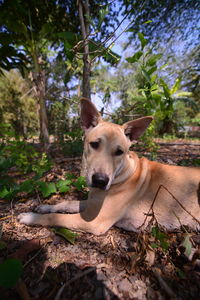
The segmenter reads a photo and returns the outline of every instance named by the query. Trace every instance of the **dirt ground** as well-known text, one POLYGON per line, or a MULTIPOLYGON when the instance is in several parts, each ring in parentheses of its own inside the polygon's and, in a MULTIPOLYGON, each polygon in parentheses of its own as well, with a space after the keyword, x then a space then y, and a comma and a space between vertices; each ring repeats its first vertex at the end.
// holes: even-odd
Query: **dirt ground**
MULTIPOLYGON (((2 228, 2 239, 6 244, 6 249, 0 250, 0 262, 7 257, 19 258, 23 263, 23 273, 21 279, 15 288, 8 290, 0 289, 0 299, 10 300, 21 299, 45 300, 49 299, 62 300, 66 299, 81 300, 99 300, 122 299, 147 300, 181 299, 185 300, 200 299, 200 237, 199 233, 184 230, 165 234, 165 238, 170 246, 166 251, 151 233, 138 233, 128 232, 115 228, 110 229, 107 233, 99 237, 86 233, 79 233, 74 244, 69 243, 61 237, 55 235, 51 229, 39 227, 30 227, 17 223, 16 216, 20 213, 32 210, 41 203, 55 204, 66 199, 81 199, 82 195, 76 191, 63 195, 53 195, 44 201, 39 194, 32 197, 19 199, 10 203, 0 200, 0 224, 2 228), (188 256, 185 250, 188 244, 191 250, 188 256), (187 245, 183 243, 188 238, 187 245), (156 248, 152 247, 157 243, 156 248)), ((169 142, 157 141, 160 145, 157 160, 164 163, 194 165, 200 158, 200 141, 193 142, 185 140, 169 142)), ((57 157, 52 171, 46 175, 46 180, 52 181, 62 177, 68 171, 78 175, 80 171, 80 158, 70 159, 57 157)), ((148 152, 143 153, 140 148, 136 147, 140 153, 149 156, 148 152)))

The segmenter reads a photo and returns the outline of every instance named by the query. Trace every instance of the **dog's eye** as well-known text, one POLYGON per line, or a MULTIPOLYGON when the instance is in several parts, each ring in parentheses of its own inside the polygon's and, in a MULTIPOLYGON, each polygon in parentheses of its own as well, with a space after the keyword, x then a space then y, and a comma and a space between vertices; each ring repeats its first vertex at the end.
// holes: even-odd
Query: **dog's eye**
POLYGON ((96 142, 90 142, 90 146, 94 149, 98 149, 99 145, 99 142, 95 141, 96 142))
POLYGON ((124 153, 123 150, 119 149, 118 148, 115 152, 115 155, 118 156, 122 155, 124 153))

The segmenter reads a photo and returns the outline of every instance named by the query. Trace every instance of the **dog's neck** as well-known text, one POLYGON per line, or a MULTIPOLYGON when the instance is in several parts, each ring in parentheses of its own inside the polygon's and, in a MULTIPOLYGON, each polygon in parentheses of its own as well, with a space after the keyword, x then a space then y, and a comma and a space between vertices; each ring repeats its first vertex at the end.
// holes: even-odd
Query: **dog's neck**
POLYGON ((129 152, 124 160, 122 160, 122 164, 121 165, 116 172, 113 180, 111 185, 121 183, 127 180, 135 171, 137 167, 139 160, 138 156, 133 152, 129 152))

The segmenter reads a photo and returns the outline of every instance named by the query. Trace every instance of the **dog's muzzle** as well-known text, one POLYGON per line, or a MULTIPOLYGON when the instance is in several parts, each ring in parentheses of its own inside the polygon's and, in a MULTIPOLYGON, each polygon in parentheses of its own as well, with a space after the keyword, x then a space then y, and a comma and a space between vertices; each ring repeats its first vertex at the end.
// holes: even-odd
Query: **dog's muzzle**
POLYGON ((109 181, 109 177, 105 174, 101 173, 95 173, 94 175, 93 173, 92 180, 92 187, 99 188, 105 190, 107 185, 109 181))

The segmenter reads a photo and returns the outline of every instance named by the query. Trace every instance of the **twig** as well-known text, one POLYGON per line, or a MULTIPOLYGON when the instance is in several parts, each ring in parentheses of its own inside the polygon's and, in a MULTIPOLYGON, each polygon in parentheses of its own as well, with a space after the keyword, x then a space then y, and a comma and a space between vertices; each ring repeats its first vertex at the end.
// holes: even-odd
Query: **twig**
POLYGON ((54 299, 55 300, 59 300, 62 293, 66 286, 66 282, 65 285, 64 283, 58 291, 54 299))
POLYGON ((163 185, 160 185, 157 191, 150 207, 148 211, 145 215, 146 215, 144 220, 142 224, 139 228, 140 229, 145 225, 146 221, 149 216, 151 211, 152 211, 152 215, 153 213, 152 217, 155 217, 153 210, 153 208, 155 201, 162 186, 163 185))
POLYGON ((168 142, 170 143, 157 142, 161 145, 164 146, 200 146, 200 144, 196 143, 182 143, 180 142, 181 143, 176 143, 170 142, 172 143, 168 142))
POLYGON ((2 221, 6 219, 14 217, 11 215, 9 216, 7 216, 0 218, 0 221, 2 221))
POLYGON ((170 299, 177 299, 176 295, 175 294, 169 286, 164 280, 160 274, 160 270, 156 268, 154 268, 152 269, 153 273, 158 281, 161 287, 166 292, 169 297, 170 295, 170 299))
POLYGON ((14 197, 11 201, 10 206, 11 212, 12 222, 14 222, 14 214, 13 205, 14 197))
POLYGON ((46 244, 42 246, 35 255, 30 258, 23 266, 24 269, 31 261, 35 259, 42 250, 46 245, 46 244))
POLYGON ((182 227, 187 234, 189 234, 187 230, 184 225, 183 226, 180 219, 174 211, 172 211, 175 216, 177 219, 180 225, 180 227, 182 227))
POLYGON ((19 98, 21 98, 21 100, 30 93, 31 93, 34 88, 33 86, 30 90, 29 90, 19 98))
POLYGON ((177 201, 179 205, 180 205, 182 209, 186 211, 200 226, 200 221, 191 214, 182 204, 165 186, 161 185, 159 186, 163 188, 172 196, 172 198, 176 201, 177 201))
POLYGON ((124 21, 125 21, 129 14, 130 14, 131 10, 130 10, 121 21, 111 34, 103 41, 101 45, 104 45, 105 44, 114 36, 116 32, 124 21))
POLYGON ((20 279, 17 284, 16 287, 16 289, 19 295, 21 300, 30 300, 30 298, 27 287, 25 283, 22 279, 20 279))
MULTIPOLYGON (((135 19, 131 21, 130 21, 123 31, 106 47, 104 51, 102 51, 101 55, 107 51, 111 46, 113 44, 118 40, 121 36, 129 27, 135 20, 135 19)), ((96 56, 92 59, 91 63, 95 60, 97 56, 96 56)), ((142 9, 145 3, 145 0, 144 3, 142 5, 141 9, 142 9)), ((124 20, 128 15, 130 13, 128 13, 123 20, 124 22, 124 20)))
POLYGON ((142 228, 146 222, 147 219, 151 211, 152 211, 153 215, 154 218, 155 216, 153 210, 153 208, 154 204, 159 192, 160 192, 161 188, 165 189, 172 197, 181 207, 184 210, 200 225, 200 221, 191 214, 191 212, 189 212, 179 200, 163 185, 160 185, 157 191, 150 207, 148 213, 147 211, 146 216, 143 223, 142 224, 139 228, 142 228))
POLYGON ((62 286, 58 291, 56 295, 54 300, 59 300, 63 291, 65 288, 65 287, 69 285, 75 281, 88 274, 96 269, 95 267, 90 267, 90 268, 75 276, 70 280, 68 281, 64 284, 62 286))

